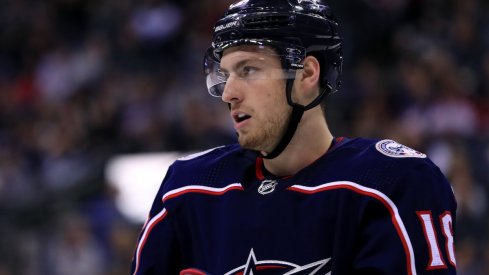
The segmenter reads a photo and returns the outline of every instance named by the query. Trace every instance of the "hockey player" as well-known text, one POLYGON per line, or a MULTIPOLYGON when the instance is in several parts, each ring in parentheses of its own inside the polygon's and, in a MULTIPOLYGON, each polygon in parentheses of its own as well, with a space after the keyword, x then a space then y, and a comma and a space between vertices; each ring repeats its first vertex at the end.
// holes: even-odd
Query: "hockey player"
POLYGON ((454 234, 456 203, 451 187, 440 171, 424 154, 391 140, 373 140, 358 138, 334 138, 328 127, 321 104, 326 96, 340 87, 342 41, 338 32, 338 25, 328 6, 321 0, 243 0, 232 5, 224 16, 215 25, 212 45, 206 53, 204 67, 209 92, 229 105, 231 118, 238 136, 239 144, 224 146, 177 160, 170 168, 160 188, 139 238, 132 265, 132 274, 319 274, 410 274, 455 274, 454 234))

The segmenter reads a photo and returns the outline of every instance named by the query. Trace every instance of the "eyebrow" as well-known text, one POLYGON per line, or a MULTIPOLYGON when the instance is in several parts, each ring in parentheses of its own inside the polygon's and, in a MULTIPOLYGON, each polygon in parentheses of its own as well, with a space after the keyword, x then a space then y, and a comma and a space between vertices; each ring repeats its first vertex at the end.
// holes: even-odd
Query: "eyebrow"
MULTIPOLYGON (((231 67, 233 68, 231 69, 236 70, 244 66, 246 63, 254 61, 254 60, 250 58, 246 58, 238 62, 231 67)), ((228 71, 228 69, 224 68, 221 66, 219 69, 223 72, 227 73, 228 71)), ((257 61, 260 61, 258 58, 257 61)))

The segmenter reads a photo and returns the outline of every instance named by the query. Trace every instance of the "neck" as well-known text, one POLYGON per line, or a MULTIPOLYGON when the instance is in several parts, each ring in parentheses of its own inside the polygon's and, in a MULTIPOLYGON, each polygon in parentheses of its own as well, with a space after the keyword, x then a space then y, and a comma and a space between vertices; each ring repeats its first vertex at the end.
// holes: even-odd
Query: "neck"
POLYGON ((286 176, 295 174, 315 161, 327 152, 332 142, 333 137, 324 119, 320 108, 315 108, 305 112, 292 139, 288 145, 280 155, 273 159, 264 159, 264 164, 266 169, 273 174, 279 176, 286 176))

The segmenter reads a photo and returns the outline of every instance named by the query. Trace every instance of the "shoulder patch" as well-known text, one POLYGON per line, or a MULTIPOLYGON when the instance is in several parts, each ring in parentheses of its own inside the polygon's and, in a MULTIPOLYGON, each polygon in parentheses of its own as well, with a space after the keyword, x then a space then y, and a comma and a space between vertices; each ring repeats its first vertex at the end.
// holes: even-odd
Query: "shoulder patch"
POLYGON ((378 142, 377 142, 375 146, 378 151, 383 154, 390 157, 399 158, 407 158, 411 157, 418 158, 426 158, 426 155, 411 148, 404 145, 400 144, 395 141, 391 140, 382 140, 378 142))

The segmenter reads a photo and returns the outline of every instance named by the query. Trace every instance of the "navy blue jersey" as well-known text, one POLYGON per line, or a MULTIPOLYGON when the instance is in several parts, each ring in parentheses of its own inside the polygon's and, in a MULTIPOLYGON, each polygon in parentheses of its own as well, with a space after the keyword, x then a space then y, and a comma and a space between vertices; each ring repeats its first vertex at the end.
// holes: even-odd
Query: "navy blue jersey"
POLYGON ((451 187, 440 171, 425 155, 391 140, 374 140, 337 138, 328 152, 316 161, 294 175, 283 177, 272 176, 264 170, 262 158, 252 151, 244 150, 238 145, 219 147, 202 153, 177 160, 170 168, 160 188, 139 238, 132 265, 132 274, 316 274, 320 275, 331 274, 456 274, 453 238, 456 204, 451 187))

